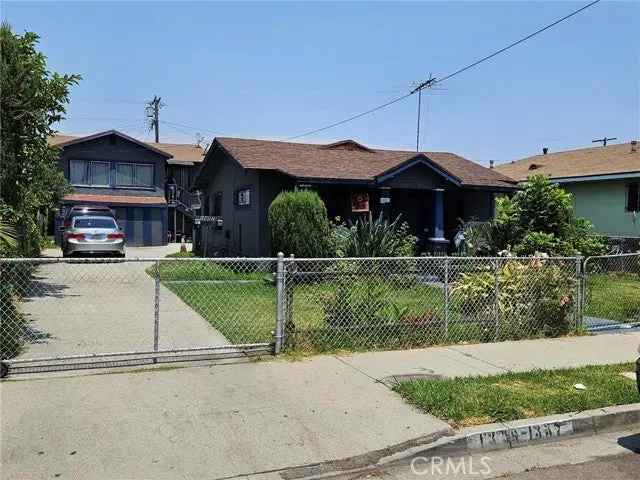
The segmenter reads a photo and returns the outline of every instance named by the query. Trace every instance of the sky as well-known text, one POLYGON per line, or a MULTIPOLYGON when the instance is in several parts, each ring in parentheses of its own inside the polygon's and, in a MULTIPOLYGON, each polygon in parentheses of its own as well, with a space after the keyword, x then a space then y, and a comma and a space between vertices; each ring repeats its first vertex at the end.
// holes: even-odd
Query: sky
MULTIPOLYGON (((209 140, 216 136, 285 139, 362 112, 410 91, 414 82, 425 80, 431 74, 440 78, 583 6, 588 1, 414 2, 179 2, 152 1, 138 2, 42 2, 1 0, 1 15, 17 32, 34 31, 41 36, 39 48, 47 57, 51 71, 82 74, 81 84, 72 88, 67 119, 56 127, 62 133, 89 134, 114 128, 140 139, 153 139, 145 124, 145 103, 158 94, 166 105, 160 111, 160 141, 194 143, 198 133, 209 140)), ((491 160, 501 163, 539 153, 544 145, 554 151, 593 146, 592 140, 606 136, 625 141, 640 137, 640 38, 637 27, 640 2, 602 2, 499 56, 444 82, 423 95, 420 146, 422 151, 450 151, 485 165, 491 160)), ((368 146, 414 150, 416 146, 417 96, 413 96, 379 112, 299 140, 322 144, 350 137, 368 146)))

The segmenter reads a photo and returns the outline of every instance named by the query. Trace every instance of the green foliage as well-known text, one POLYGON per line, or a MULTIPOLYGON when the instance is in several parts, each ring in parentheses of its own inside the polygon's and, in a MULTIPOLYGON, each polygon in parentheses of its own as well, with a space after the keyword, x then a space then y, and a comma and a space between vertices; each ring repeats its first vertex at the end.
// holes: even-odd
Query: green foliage
POLYGON ((567 334, 571 328, 571 317, 575 288, 575 279, 556 264, 543 259, 533 259, 529 261, 511 260, 504 261, 498 270, 489 267, 479 271, 462 274, 452 288, 452 293, 459 302, 463 312, 471 312, 486 323, 484 341, 504 339, 517 339, 542 336, 557 336, 567 334), (496 321, 496 315, 499 315, 499 326, 496 321))
POLYGON ((543 370, 516 373, 512 372, 493 376, 464 377, 449 379, 421 379, 401 383, 395 387, 396 391, 423 411, 449 421, 457 426, 467 426, 580 411, 637 402, 638 394, 633 380, 624 377, 622 373, 633 370, 633 364, 627 364, 582 367, 573 369, 543 370), (587 386, 587 390, 578 390, 572 386, 579 382, 587 386))
POLYGON ((0 275, 3 279, 0 283, 0 310, 2 318, 0 333, 0 358, 4 359, 13 357, 20 353, 22 346, 24 329, 26 328, 26 323, 24 317, 17 309, 16 304, 20 293, 14 285, 19 285, 19 273, 15 270, 21 270, 21 265, 0 265, 0 275))
POLYGON ((307 258, 328 257, 332 251, 331 230, 325 205, 315 191, 290 191, 280 193, 274 200, 269 208, 268 217, 272 238, 272 249, 274 253, 281 252, 307 258))
POLYGON ((554 254, 560 256, 571 256, 576 253, 567 242, 563 242, 556 238, 554 234, 535 231, 528 231, 523 237, 518 244, 513 247, 513 254, 520 256, 532 256, 538 253, 554 254))
POLYGON ((471 238, 464 238, 469 250, 474 251, 479 255, 495 255, 502 251, 510 251, 521 256, 528 256, 543 253, 554 256, 596 255, 605 253, 606 247, 603 237, 598 235, 590 222, 574 215, 571 195, 553 183, 545 175, 536 175, 530 177, 521 190, 511 197, 502 196, 496 199, 496 215, 489 228, 485 228, 472 233, 471 238))
POLYGON ((2 91, 0 98, 1 149, 0 154, 0 220, 17 226, 17 246, 11 254, 25 256, 37 256, 40 251, 40 230, 36 220, 37 213, 53 208, 68 190, 68 185, 57 164, 58 152, 47 144, 48 136, 54 132, 51 126, 63 118, 69 97, 69 88, 81 78, 77 75, 61 75, 48 71, 46 63, 46 57, 36 49, 39 37, 34 33, 15 34, 6 22, 0 28, 0 49, 1 53, 0 80, 2 91))
POLYGON ((7 251, 13 249, 17 246, 17 232, 13 226, 7 222, 0 220, 0 257, 2 256, 2 252, 7 251))
POLYGON ((382 321, 381 312, 388 305, 384 298, 385 291, 379 286, 366 285, 363 294, 355 290, 342 282, 337 288, 335 293, 328 293, 323 298, 323 309, 327 324, 331 327, 345 327, 361 325, 367 323, 371 324, 382 321))
POLYGON ((381 214, 374 220, 371 215, 359 218, 351 225, 341 224, 334 226, 334 242, 336 246, 337 257, 406 257, 415 255, 417 238, 409 233, 409 225, 405 222, 400 222, 400 215, 392 222, 388 222, 381 214))

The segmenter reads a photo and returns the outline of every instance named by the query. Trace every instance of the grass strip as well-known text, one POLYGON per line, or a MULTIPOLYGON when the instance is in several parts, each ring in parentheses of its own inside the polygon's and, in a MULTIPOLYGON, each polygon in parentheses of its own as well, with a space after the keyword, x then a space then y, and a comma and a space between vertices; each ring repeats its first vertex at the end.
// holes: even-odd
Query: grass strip
POLYGON ((578 368, 554 370, 536 370, 519 373, 507 373, 493 376, 477 377, 460 377, 449 379, 420 379, 399 383, 394 389, 409 402, 424 412, 440 418, 458 427, 469 426, 593 409, 639 402, 640 398, 634 381, 620 374, 635 370, 632 363, 603 366, 589 366, 578 368), (585 390, 578 390, 573 386, 580 383, 586 386, 585 390))

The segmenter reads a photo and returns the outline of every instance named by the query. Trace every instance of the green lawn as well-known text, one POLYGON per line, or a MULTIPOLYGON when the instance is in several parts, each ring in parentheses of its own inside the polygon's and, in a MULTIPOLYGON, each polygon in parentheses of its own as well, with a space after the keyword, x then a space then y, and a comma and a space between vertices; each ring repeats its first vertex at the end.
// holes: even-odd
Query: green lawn
POLYGON ((606 366, 592 366, 574 369, 552 370, 538 370, 521 373, 513 373, 484 377, 462 377, 450 379, 422 379, 400 383, 395 388, 406 400, 423 411, 447 421, 456 426, 467 426, 541 416, 600 408, 608 406, 635 403, 640 400, 635 382, 619 374, 635 370, 632 363, 606 366), (587 390, 578 390, 573 386, 579 383, 585 384, 587 390))
MULTIPOLYGON (((363 277, 356 271, 322 271, 324 281, 304 282, 293 285, 285 347, 290 350, 313 352, 345 350, 397 349, 466 342, 473 343, 509 339, 529 338, 544 335, 538 327, 519 320, 523 327, 509 329, 502 326, 497 330, 489 315, 477 315, 466 311, 457 295, 451 293, 449 315, 445 319, 445 295, 441 285, 418 281, 416 276, 409 274, 386 277, 369 274, 363 277), (333 304, 336 313, 331 317, 328 306, 333 304), (347 299, 340 294, 346 290, 350 293, 347 299), (335 301, 341 297, 342 303, 335 301)), ((272 264, 242 264, 242 270, 234 269, 232 264, 219 263, 208 261, 162 262, 160 266, 161 281, 233 343, 260 343, 272 341, 276 314, 276 291, 270 271, 272 264)))
POLYGON ((585 308, 585 315, 613 320, 629 322, 640 321, 640 275, 626 273, 588 274, 588 296, 585 308))

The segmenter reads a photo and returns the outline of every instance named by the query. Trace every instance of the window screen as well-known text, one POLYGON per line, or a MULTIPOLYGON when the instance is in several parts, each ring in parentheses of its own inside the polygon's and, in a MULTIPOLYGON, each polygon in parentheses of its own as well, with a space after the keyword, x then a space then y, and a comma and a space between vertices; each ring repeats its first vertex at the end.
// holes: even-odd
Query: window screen
POLYGON ((129 164, 119 163, 116 167, 116 184, 120 186, 131 186, 135 185, 134 174, 134 164, 129 164))
POLYGON ((87 162, 83 160, 71 160, 69 165, 70 169, 70 183, 78 185, 84 185, 88 184, 87 175, 87 162))
POLYGON ((141 186, 153 186, 153 166, 151 165, 136 164, 135 169, 135 173, 136 185, 141 186))
POLYGON ((100 185, 109 186, 109 172, 110 170, 109 163, 105 162, 90 162, 89 166, 90 184, 93 185, 100 185))

